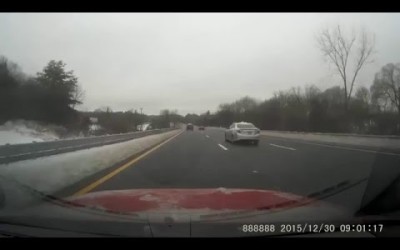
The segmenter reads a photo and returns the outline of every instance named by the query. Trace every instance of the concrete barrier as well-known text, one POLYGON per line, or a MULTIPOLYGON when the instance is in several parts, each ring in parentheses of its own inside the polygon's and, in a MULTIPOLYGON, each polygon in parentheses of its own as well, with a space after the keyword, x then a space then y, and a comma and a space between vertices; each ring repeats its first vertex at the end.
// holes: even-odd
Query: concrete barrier
POLYGON ((332 133, 314 132, 294 131, 287 131, 269 130, 264 130, 262 131, 269 132, 273 132, 289 134, 297 134, 308 135, 306 134, 313 135, 322 135, 339 136, 350 137, 348 136, 359 137, 378 138, 385 138, 400 139, 400 136, 394 135, 377 135, 365 134, 345 133, 332 133))
POLYGON ((263 130, 260 135, 289 139, 293 139, 307 141, 318 142, 338 145, 348 145, 366 147, 371 147, 376 148, 397 150, 400 151, 400 136, 387 136, 365 135, 346 134, 324 133, 315 133, 299 132, 277 131, 263 130))

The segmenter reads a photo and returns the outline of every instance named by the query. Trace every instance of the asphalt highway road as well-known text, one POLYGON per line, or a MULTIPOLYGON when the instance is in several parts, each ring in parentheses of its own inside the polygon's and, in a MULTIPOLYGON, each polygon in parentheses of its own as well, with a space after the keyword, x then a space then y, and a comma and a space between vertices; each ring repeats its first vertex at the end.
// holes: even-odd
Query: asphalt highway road
POLYGON ((368 180, 367 194, 363 198, 375 196, 387 185, 391 178, 396 178, 400 164, 400 154, 379 152, 362 148, 343 146, 334 146, 266 136, 261 136, 259 146, 243 143, 229 143, 224 140, 224 129, 218 128, 208 128, 204 131, 199 131, 196 127, 194 131, 184 131, 116 174, 111 174, 103 176, 101 181, 87 183, 88 187, 84 191, 80 190, 77 194, 106 190, 116 190, 146 188, 227 188, 270 189, 306 196, 345 181, 353 182, 364 179, 368 180))

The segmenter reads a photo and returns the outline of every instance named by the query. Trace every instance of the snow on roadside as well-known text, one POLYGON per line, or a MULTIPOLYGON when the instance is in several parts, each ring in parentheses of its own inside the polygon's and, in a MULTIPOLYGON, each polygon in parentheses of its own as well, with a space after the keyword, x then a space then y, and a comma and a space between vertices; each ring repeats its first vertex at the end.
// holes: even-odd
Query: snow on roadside
POLYGON ((40 142, 44 141, 44 140, 40 138, 36 138, 28 135, 21 134, 15 131, 0 131, 0 145, 13 144, 31 143, 34 142, 40 142))
POLYGON ((59 136, 52 130, 51 125, 47 126, 40 125, 33 121, 17 120, 15 121, 9 121, 0 126, 0 145, 11 144, 16 144, 38 142, 58 140, 59 136))
POLYGON ((160 134, 152 135, 124 142, 92 148, 50 156, 10 163, 11 164, 0 164, 0 175, 7 178, 11 178, 30 187, 45 193, 50 194, 75 183, 84 178, 113 165, 127 158, 132 155, 150 147, 178 133, 180 130, 176 130, 160 134))

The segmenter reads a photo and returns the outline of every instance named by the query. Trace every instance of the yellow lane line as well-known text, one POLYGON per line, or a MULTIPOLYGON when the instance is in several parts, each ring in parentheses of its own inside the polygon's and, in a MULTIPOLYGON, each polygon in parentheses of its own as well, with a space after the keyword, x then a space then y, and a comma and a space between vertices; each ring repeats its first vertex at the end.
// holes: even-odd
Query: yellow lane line
POLYGON ((110 173, 106 175, 75 193, 71 196, 77 196, 85 194, 89 192, 95 188, 111 178, 121 172, 127 168, 145 157, 170 141, 174 138, 180 135, 183 131, 179 133, 159 144, 142 154, 121 166, 116 169, 110 173))

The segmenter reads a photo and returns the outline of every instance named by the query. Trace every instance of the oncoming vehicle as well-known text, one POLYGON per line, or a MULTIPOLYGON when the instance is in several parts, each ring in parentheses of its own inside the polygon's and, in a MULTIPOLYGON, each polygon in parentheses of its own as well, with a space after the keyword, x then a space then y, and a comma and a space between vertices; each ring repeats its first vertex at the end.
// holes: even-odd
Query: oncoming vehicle
POLYGON ((205 130, 205 127, 203 126, 199 126, 198 130, 205 130))
POLYGON ((237 123, 232 123, 232 125, 225 132, 225 141, 229 141, 233 143, 237 141, 248 141, 252 142, 256 145, 258 145, 259 141, 260 134, 260 130, 251 123, 243 122, 235 122, 237 123))
POLYGON ((193 124, 189 123, 188 123, 186 127, 186 130, 192 130, 193 132, 193 124))

